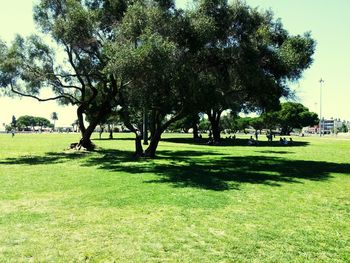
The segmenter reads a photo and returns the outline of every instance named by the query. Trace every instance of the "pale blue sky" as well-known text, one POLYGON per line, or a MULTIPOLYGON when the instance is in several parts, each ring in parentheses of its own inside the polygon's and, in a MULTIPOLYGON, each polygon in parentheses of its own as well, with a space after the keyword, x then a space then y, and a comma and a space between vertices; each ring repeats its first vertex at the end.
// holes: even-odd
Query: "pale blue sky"
MULTIPOLYGON (((303 78, 296 84, 292 86, 296 88, 299 101, 319 114, 319 85, 318 80, 322 77, 325 81, 323 88, 322 115, 328 118, 333 117, 350 120, 349 102, 350 96, 349 80, 350 70, 348 63, 350 59, 350 0, 247 0, 246 2, 252 6, 258 6, 262 9, 272 9, 277 17, 281 18, 285 28, 292 34, 301 34, 310 30, 317 43, 313 66, 304 73, 303 78)), ((58 125, 69 125, 76 118, 74 107, 60 107, 53 102, 47 103, 39 103, 30 99, 12 99, 0 97, 0 129, 2 124, 10 122, 12 115, 20 116, 26 114, 48 117, 52 111, 58 112, 59 118, 58 125)), ((12 40, 15 34, 28 35, 36 30, 32 20, 32 0, 0 0, 0 38, 8 42, 12 40)), ((178 5, 185 7, 191 1, 177 0, 178 5)))

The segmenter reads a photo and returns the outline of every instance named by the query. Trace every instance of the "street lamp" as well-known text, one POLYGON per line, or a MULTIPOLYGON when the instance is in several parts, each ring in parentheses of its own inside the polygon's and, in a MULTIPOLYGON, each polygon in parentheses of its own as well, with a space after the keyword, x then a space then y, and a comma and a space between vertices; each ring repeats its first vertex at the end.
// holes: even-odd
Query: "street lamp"
POLYGON ((322 85, 324 82, 325 81, 321 78, 319 81, 320 85, 320 113, 319 128, 319 132, 321 138, 322 135, 322 85))

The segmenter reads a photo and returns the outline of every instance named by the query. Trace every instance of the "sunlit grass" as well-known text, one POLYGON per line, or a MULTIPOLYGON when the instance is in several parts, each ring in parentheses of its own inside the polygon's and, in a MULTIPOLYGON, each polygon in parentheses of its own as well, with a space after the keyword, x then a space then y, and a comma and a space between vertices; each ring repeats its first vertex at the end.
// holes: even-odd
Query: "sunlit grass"
POLYGON ((158 158, 154 160, 135 160, 131 158, 134 143, 131 134, 117 134, 115 140, 93 140, 99 147, 95 153, 74 152, 65 150, 70 143, 78 140, 79 134, 42 134, 24 135, 18 134, 13 138, 9 135, 0 135, 0 262, 72 262, 83 261, 98 262, 102 261, 135 262, 159 261, 183 262, 350 262, 350 141, 321 138, 295 138, 295 145, 286 147, 262 142, 260 146, 250 148, 242 138, 234 142, 226 141, 224 146, 208 146, 201 143, 193 144, 188 134, 166 134, 159 146, 158 158))

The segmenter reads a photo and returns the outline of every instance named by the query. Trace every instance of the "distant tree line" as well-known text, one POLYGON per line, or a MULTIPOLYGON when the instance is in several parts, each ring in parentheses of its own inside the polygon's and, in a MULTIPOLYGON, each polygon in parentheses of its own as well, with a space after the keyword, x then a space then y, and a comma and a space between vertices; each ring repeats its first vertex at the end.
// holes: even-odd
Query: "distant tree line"
POLYGON ((41 130, 44 128, 53 128, 54 126, 48 119, 41 117, 39 117, 26 115, 24 116, 20 116, 17 120, 15 116, 12 117, 12 119, 11 124, 6 126, 5 128, 7 132, 12 131, 10 130, 27 131, 34 131, 36 126, 37 127, 41 130))
MULTIPOLYGON (((258 131, 265 129, 270 131, 274 130, 278 130, 281 135, 288 135, 295 129, 300 129, 307 126, 317 125, 319 121, 317 114, 309 111, 309 109, 299 103, 291 102, 286 102, 281 104, 281 109, 277 111, 271 111, 263 113, 257 117, 240 117, 237 113, 232 111, 228 114, 222 117, 220 123, 219 130, 222 131, 224 130, 230 133, 245 132, 250 127, 258 131)), ((191 129, 196 126, 198 131, 205 132, 209 131, 211 126, 210 121, 203 117, 203 115, 195 115, 197 116, 186 117, 176 122, 169 127, 169 131, 183 132, 187 133, 191 129)), ((195 134, 197 129, 193 129, 194 138, 199 138, 195 134)))

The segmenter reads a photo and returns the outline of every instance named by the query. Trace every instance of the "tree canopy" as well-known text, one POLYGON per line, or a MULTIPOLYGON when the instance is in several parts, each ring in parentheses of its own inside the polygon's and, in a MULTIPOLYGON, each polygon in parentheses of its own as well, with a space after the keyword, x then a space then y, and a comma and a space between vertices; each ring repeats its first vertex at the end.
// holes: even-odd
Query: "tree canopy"
POLYGON ((174 1, 149 0, 145 1, 113 0, 40 0, 34 9, 34 19, 46 38, 35 35, 25 38, 18 36, 10 46, 0 41, 0 85, 5 93, 31 97, 41 101, 57 100, 61 103, 77 105, 77 116, 82 137, 78 145, 90 149, 94 148, 90 136, 98 124, 108 119, 109 115, 117 111, 127 127, 136 134, 136 141, 140 142, 140 123, 150 118, 147 128, 151 133, 151 143, 145 151, 137 144, 138 154, 154 157, 162 133, 173 123, 189 114, 193 116, 201 112, 207 113, 211 124, 215 141, 220 139, 220 115, 226 109, 237 111, 241 109, 266 111, 278 107, 280 98, 291 94, 287 83, 298 79, 304 70, 311 65, 315 44, 309 33, 293 36, 284 29, 280 20, 276 20, 271 12, 261 12, 240 1, 230 4, 225 0, 198 0, 192 9, 185 11, 176 8, 174 1), (52 89, 54 96, 49 98, 40 98, 40 91, 47 87, 52 89), (89 124, 85 128, 84 115, 88 116, 89 124), (52 42, 45 41, 50 37, 52 42))
POLYGON ((308 108, 304 106, 300 103, 291 102, 281 103, 281 110, 277 112, 277 123, 281 129, 281 133, 288 135, 291 133, 294 128, 299 129, 303 127, 315 125, 317 124, 319 120, 317 114, 313 112, 310 112, 308 108))
POLYGON ((19 130, 27 128, 34 129, 35 126, 40 126, 41 128, 46 127, 53 127, 53 126, 48 119, 41 117, 39 117, 26 115, 24 116, 20 116, 17 121, 17 125, 19 130))

